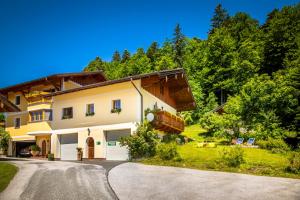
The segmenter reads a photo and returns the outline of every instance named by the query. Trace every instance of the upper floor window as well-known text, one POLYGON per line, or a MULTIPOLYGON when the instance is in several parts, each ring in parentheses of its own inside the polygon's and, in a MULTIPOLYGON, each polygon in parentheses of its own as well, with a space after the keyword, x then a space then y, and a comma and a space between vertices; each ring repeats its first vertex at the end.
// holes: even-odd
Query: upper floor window
POLYGON ((73 108, 71 107, 67 107, 69 108, 63 108, 62 113, 62 119, 69 119, 73 118, 73 108))
POLYGON ((15 118, 14 128, 15 127, 16 128, 20 128, 21 123, 21 119, 19 118, 15 118))
POLYGON ((42 121, 43 119, 42 120, 43 116, 43 111, 41 110, 39 111, 30 112, 31 122, 33 122, 42 121))
POLYGON ((15 96, 15 105, 20 105, 20 101, 21 101, 20 95, 16 95, 18 96, 15 96))
POLYGON ((120 113, 121 111, 121 100, 119 99, 117 100, 113 100, 112 102, 112 106, 111 113, 120 113))
POLYGON ((52 121, 52 110, 45 110, 44 113, 44 117, 45 119, 44 120, 48 121, 52 121))
POLYGON ((94 109, 94 104, 87 104, 86 107, 86 116, 93 116, 95 114, 94 109))
POLYGON ((121 100, 113 100, 113 109, 121 109, 121 100))

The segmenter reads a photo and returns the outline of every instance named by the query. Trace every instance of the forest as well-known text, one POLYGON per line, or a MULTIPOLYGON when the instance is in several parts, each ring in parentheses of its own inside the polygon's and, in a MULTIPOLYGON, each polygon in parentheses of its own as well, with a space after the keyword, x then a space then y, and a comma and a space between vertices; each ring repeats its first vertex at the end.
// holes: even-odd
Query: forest
POLYGON ((260 139, 274 138, 290 140, 296 149, 299 144, 300 109, 299 105, 300 87, 300 49, 300 3, 292 6, 286 6, 281 9, 275 9, 266 16, 265 22, 261 24, 247 13, 239 12, 232 16, 219 4, 215 9, 211 21, 211 27, 208 31, 207 39, 191 38, 186 37, 181 26, 177 24, 174 30, 173 38, 167 39, 161 44, 153 41, 147 49, 139 48, 133 53, 126 50, 122 52, 115 51, 110 62, 104 61, 99 57, 93 59, 83 71, 90 71, 103 70, 109 79, 116 79, 132 75, 167 69, 184 68, 187 74, 197 105, 196 110, 180 113, 184 117, 186 124, 199 124, 213 134, 225 137, 235 137, 247 133, 248 137, 253 137, 260 139), (225 110, 222 115, 212 111, 220 106, 225 110))

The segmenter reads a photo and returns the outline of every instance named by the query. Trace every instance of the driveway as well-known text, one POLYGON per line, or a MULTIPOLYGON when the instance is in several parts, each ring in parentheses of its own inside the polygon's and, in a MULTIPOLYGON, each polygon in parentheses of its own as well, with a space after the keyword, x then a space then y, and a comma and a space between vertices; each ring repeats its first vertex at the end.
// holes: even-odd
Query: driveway
POLYGON ((300 200, 300 180, 294 179, 256 176, 242 174, 195 170, 171 167, 151 166, 134 163, 126 163, 118 166, 109 171, 109 180, 110 184, 120 200, 140 200, 153 199, 157 200, 174 199, 186 199, 225 200, 285 200, 300 200))
POLYGON ((27 160, 13 160, 11 161, 19 167, 19 171, 7 188, 0 194, 0 199, 7 200, 39 200, 43 199, 48 200, 74 200, 78 199, 82 200, 97 199, 117 199, 108 184, 107 179, 105 174, 106 170, 102 167, 98 165, 82 164, 70 162, 53 161, 27 160))

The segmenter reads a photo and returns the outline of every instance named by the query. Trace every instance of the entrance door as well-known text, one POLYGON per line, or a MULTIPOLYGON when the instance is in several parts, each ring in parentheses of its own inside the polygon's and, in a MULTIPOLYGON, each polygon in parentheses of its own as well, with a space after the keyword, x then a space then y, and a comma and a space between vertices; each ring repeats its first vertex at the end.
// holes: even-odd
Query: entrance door
POLYGON ((94 159, 94 139, 92 137, 88 137, 86 141, 87 142, 88 150, 88 159, 94 159))
POLYGON ((47 141, 43 140, 42 145, 42 156, 45 156, 46 154, 46 142, 47 141))
POLYGON ((128 160, 128 151, 127 147, 121 146, 119 141, 121 137, 125 136, 129 136, 131 131, 129 130, 131 129, 125 129, 123 130, 118 130, 110 131, 106 131, 106 159, 109 160, 128 160))

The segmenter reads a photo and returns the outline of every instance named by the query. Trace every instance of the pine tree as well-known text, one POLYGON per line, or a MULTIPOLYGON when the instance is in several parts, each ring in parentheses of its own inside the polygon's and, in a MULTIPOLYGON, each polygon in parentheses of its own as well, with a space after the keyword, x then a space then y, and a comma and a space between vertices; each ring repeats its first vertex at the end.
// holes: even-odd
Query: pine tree
POLYGON ((229 15, 225 9, 223 8, 221 4, 218 4, 215 9, 214 12, 213 18, 211 20, 211 24, 212 22, 211 27, 212 27, 210 31, 210 34, 214 32, 214 29, 219 28, 221 27, 223 23, 229 19, 229 15))
POLYGON ((158 49, 158 44, 157 42, 153 42, 148 49, 146 53, 147 57, 152 61, 150 62, 154 62, 156 58, 156 56, 158 49))
POLYGON ((120 62, 121 61, 121 57, 119 51, 115 51, 112 58, 112 62, 120 62))
POLYGON ((129 51, 126 49, 125 49, 123 53, 121 62, 123 63, 129 60, 131 56, 129 51))
POLYGON ((183 62, 184 48, 186 44, 185 37, 181 31, 180 25, 178 23, 175 28, 173 42, 173 50, 175 55, 174 56, 174 61, 178 67, 182 68, 183 64, 183 62))

